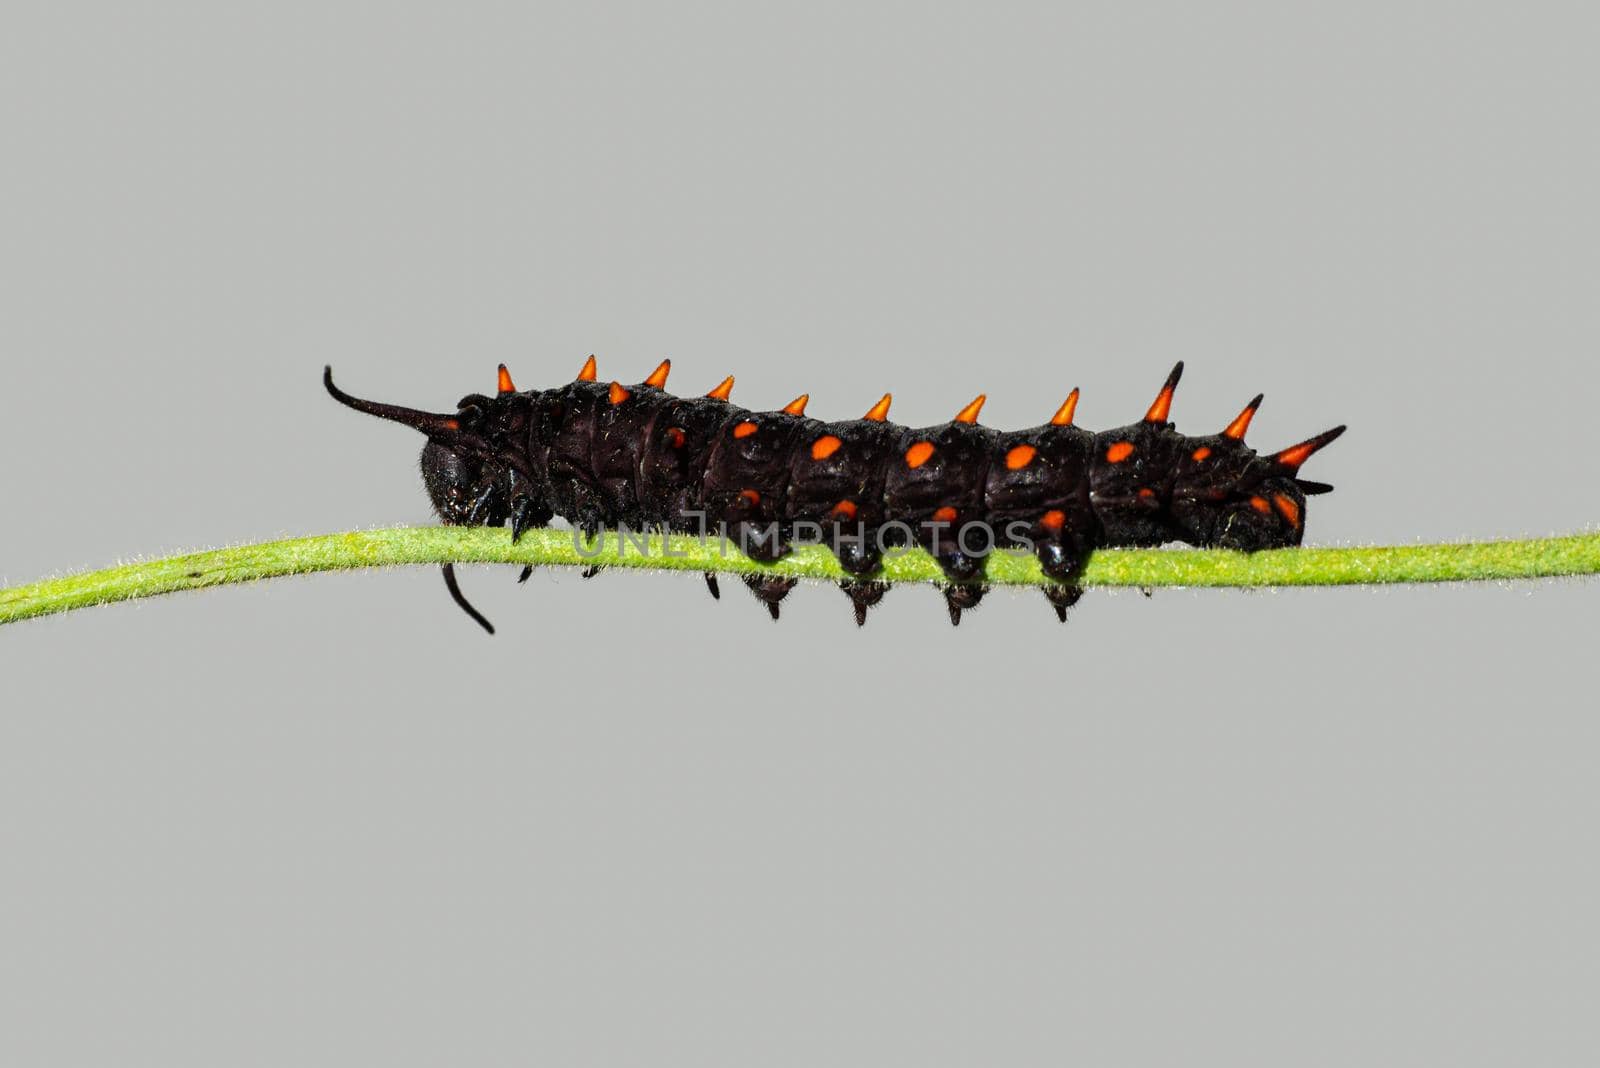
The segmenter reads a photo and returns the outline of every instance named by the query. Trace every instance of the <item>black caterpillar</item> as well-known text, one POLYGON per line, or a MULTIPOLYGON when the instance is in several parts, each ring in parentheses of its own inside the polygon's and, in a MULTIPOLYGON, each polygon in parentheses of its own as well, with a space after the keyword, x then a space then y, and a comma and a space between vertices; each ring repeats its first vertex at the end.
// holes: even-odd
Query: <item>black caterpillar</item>
MULTIPOLYGON (((511 525, 513 539, 559 514, 591 536, 605 528, 723 531, 754 559, 767 562, 783 557, 801 529, 815 531, 851 577, 840 585, 852 601, 858 626, 887 587, 873 578, 885 551, 914 544, 930 552, 948 579, 944 591, 952 624, 983 597, 983 557, 991 548, 1031 548, 1054 584, 1044 591, 1062 621, 1081 593, 1075 579, 1089 553, 1097 547, 1152 546, 1172 541, 1247 551, 1300 544, 1307 497, 1333 488, 1296 477, 1301 464, 1345 431, 1342 425, 1271 455, 1260 456, 1242 441, 1263 396, 1257 395, 1220 434, 1190 438, 1167 421, 1183 363, 1176 365, 1141 422, 1096 434, 1075 426, 1076 388, 1045 425, 1007 433, 978 425, 982 394, 947 423, 913 430, 887 421, 891 397, 887 394, 860 419, 828 423, 805 417, 805 394, 776 412, 751 412, 730 402, 731 376, 703 397, 679 398, 665 392, 670 360, 637 385, 599 384, 592 355, 572 383, 545 391, 519 392, 501 364, 496 396, 468 394, 451 414, 436 414, 353 398, 336 387, 328 367, 323 382, 333 398, 353 409, 411 426, 429 437, 420 462, 433 507, 446 525, 511 525)), ((776 619, 795 578, 750 575, 745 581, 776 619)), ((449 564, 443 574, 455 602, 492 634, 493 626, 464 599, 449 564)), ((706 574, 711 593, 720 596, 714 574, 706 574)))

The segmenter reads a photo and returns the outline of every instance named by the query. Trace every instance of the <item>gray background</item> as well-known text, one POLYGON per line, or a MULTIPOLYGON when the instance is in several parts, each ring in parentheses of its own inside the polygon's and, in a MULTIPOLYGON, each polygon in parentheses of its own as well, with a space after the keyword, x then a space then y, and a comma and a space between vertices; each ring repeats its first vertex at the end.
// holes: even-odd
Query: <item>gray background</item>
MULTIPOLYGON (((467 568, 465 586, 502 629, 488 641, 450 606, 433 570, 325 576, 105 609, 5 629, 0 640, 0 1060, 8 1064, 418 1063, 731 1064, 1592 1063, 1600 1053, 1594 585, 1090 596, 1063 629, 1037 595, 998 595, 955 631, 931 589, 896 592, 859 633, 836 590, 799 590, 776 628, 737 586, 714 604, 694 576, 544 573, 520 588, 508 569, 467 568)), ((806 389, 822 417, 854 416, 889 388, 902 421, 935 422, 984 389, 993 425, 1038 423, 1075 384, 1090 427, 1135 418, 1178 356, 1190 362, 1175 417, 1190 432, 1217 429, 1259 388, 1269 395, 1251 439, 1274 448, 1341 421, 1352 431, 1307 470, 1340 486, 1309 509, 1311 540, 1338 544, 1574 531, 1600 518, 1589 448, 1600 335, 1596 19, 1586 4, 1123 4, 955 9, 926 6, 35 5, 9 3, 0 40, 0 491, 6 583, 185 548, 428 519, 411 433, 336 408, 316 381, 325 360, 360 394, 434 408, 491 385, 501 359, 524 387, 565 381, 592 350, 605 376, 636 380, 669 354, 679 390, 700 392, 733 371, 744 403, 775 405, 806 389)))

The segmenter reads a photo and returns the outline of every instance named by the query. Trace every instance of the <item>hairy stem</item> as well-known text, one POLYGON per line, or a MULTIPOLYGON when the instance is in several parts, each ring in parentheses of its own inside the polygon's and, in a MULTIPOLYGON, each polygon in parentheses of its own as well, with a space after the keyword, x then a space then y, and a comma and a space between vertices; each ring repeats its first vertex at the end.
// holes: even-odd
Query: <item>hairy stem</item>
MULTIPOLYGON (((52 579, 0 590, 0 624, 96 605, 180 591, 296 574, 408 564, 477 563, 628 567, 742 574, 773 573, 828 581, 845 577, 831 553, 821 546, 800 547, 777 565, 759 565, 712 539, 650 536, 642 547, 611 532, 596 546, 586 546, 566 530, 540 529, 527 532, 514 546, 505 528, 422 527, 320 535, 193 553, 52 579)), ((1275 587, 1503 580, 1600 573, 1600 533, 1564 537, 1493 542, 1380 547, 1287 549, 1246 554, 1219 550, 1108 550, 1095 553, 1087 563, 1083 586, 1275 587)), ((987 580, 1002 585, 1047 585, 1034 559, 998 551, 988 559, 987 580)), ((885 561, 883 579, 892 582, 939 582, 941 572, 927 554, 915 551, 885 561)))

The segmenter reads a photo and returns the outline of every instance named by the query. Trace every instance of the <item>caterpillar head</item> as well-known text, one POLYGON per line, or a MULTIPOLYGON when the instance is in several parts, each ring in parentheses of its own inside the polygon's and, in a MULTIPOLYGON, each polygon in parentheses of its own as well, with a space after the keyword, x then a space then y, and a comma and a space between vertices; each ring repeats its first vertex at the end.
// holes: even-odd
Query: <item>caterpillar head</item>
MULTIPOLYGON (((428 495, 442 523, 457 525, 498 525, 504 523, 510 511, 512 485, 516 477, 501 457, 508 453, 504 446, 520 421, 505 389, 498 398, 475 394, 463 397, 453 414, 434 413, 364 400, 343 392, 334 384, 330 368, 325 368, 324 385, 338 402, 361 412, 406 425, 425 434, 429 438, 421 453, 421 469, 428 495)), ((501 368, 503 386, 509 385, 509 378, 501 368)))

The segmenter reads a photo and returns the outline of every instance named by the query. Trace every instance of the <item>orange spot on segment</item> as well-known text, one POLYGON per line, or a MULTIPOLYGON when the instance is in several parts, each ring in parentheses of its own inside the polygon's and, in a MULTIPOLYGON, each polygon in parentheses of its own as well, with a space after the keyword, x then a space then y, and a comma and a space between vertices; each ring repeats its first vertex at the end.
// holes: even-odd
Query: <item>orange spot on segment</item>
POLYGON ((1121 463, 1134 453, 1135 448, 1132 443, 1124 441, 1115 443, 1108 447, 1105 456, 1107 461, 1112 464, 1121 463))
POLYGON ((1011 470, 1017 470, 1027 466, 1035 457, 1037 449, 1033 446, 1028 444, 1019 444, 1008 450, 1005 456, 1005 466, 1011 470))
POLYGON ((501 394, 516 392, 514 384, 506 366, 503 363, 498 365, 498 390, 501 394))
POLYGON ((1191 457, 1194 462, 1202 462, 1210 456, 1212 451, 1208 446, 1201 446, 1192 452, 1191 457))
POLYGON ((735 381, 734 376, 729 375, 719 385, 706 394, 706 397, 723 401, 728 401, 735 381))
POLYGON ((935 448, 931 442, 919 441, 910 446, 904 455, 907 466, 914 469, 923 465, 933 455, 935 448))
POLYGON ((1168 421, 1175 390, 1183 370, 1183 364, 1181 361, 1176 364, 1158 395, 1146 413, 1145 421, 1151 423, 1164 423, 1168 421))
POLYGON ((979 414, 986 401, 986 394, 980 394, 957 414, 953 421, 957 423, 974 424, 978 421, 979 414))
POLYGON ((803 415, 809 399, 809 394, 802 394, 781 409, 784 413, 797 416, 803 415))
POLYGON ((739 497, 745 502, 752 506, 758 505, 761 500, 761 496, 759 492, 754 489, 747 488, 740 491, 739 497))
POLYGON ((885 421, 889 413, 893 395, 886 393, 862 418, 867 421, 885 421))
POLYGON ((612 382, 609 388, 608 395, 610 404, 615 405, 619 405, 628 399, 631 395, 629 391, 616 382, 612 382))
POLYGON ((458 419, 451 418, 443 421, 443 426, 450 431, 458 430, 460 425, 458 419))
POLYGON ((1058 531, 1065 525, 1066 517, 1063 510, 1049 510, 1039 520, 1039 524, 1042 528, 1053 532, 1058 531))
POLYGON ((758 427, 756 423, 749 421, 744 421, 737 424, 732 431, 732 436, 737 439, 741 439, 749 436, 753 434, 757 431, 758 427))
POLYGON ((840 501, 833 506, 831 513, 834 517, 849 519, 854 519, 857 515, 858 510, 856 505, 853 501, 846 499, 840 501))
POLYGON ((643 383, 654 388, 661 389, 665 387, 671 366, 670 359, 664 359, 643 383))
POLYGON ((597 374, 596 356, 590 355, 577 376, 577 381, 581 381, 592 382, 596 380, 597 374))
POLYGON ((814 461, 822 461, 834 454, 842 446, 842 442, 838 437, 831 435, 824 435, 813 442, 811 448, 811 455, 814 461))
POLYGON ((948 506, 943 506, 938 509, 932 514, 932 518, 935 522, 948 523, 954 522, 958 514, 955 508, 948 506))
POLYGON ((665 439, 670 448, 677 449, 682 448, 686 442, 686 433, 682 428, 676 427, 669 427, 666 432, 665 439))
POLYGON ((1298 528, 1301 522, 1301 514, 1299 506, 1291 497, 1281 493, 1274 495, 1273 502, 1280 515, 1293 527, 1298 528))
POLYGON ((1235 441, 1243 440, 1250 424, 1263 399, 1263 395, 1258 394, 1224 430, 1221 435, 1235 441))
POLYGON ((1050 421, 1051 425, 1066 426, 1073 424, 1076 408, 1079 398, 1079 390, 1074 388, 1060 407, 1050 421))
POLYGON ((1271 506, 1265 498, 1258 496, 1252 496, 1249 502, 1252 508, 1263 515, 1271 515, 1271 506))

